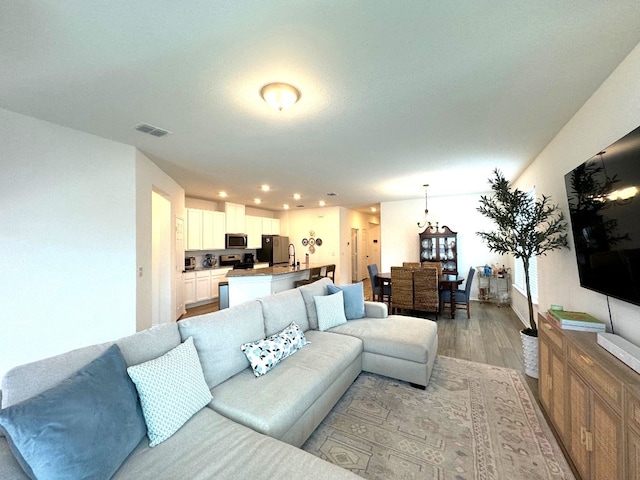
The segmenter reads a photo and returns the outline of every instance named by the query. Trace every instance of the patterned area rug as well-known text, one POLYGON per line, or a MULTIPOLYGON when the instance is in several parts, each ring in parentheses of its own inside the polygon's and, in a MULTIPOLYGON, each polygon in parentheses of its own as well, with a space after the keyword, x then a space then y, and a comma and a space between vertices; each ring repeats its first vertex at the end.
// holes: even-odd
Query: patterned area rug
POLYGON ((372 374, 362 373, 322 423, 302 447, 306 451, 369 479, 428 479, 449 480, 496 479, 523 480, 574 479, 557 443, 529 390, 521 373, 514 370, 438 356, 429 386, 424 391, 410 387, 407 383, 372 374))

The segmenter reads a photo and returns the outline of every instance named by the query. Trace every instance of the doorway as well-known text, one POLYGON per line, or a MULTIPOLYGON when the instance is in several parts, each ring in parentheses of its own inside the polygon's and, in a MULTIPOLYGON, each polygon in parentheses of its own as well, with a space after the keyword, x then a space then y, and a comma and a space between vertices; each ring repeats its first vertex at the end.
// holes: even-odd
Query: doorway
POLYGON ((152 326, 172 322, 172 291, 171 287, 172 273, 172 257, 171 238, 172 234, 171 217, 171 202, 160 194, 152 190, 152 240, 151 263, 151 285, 152 289, 151 302, 151 320, 152 326))
POLYGON ((355 228, 351 228, 351 279, 352 283, 357 283, 360 279, 358 278, 359 274, 359 229, 355 228))

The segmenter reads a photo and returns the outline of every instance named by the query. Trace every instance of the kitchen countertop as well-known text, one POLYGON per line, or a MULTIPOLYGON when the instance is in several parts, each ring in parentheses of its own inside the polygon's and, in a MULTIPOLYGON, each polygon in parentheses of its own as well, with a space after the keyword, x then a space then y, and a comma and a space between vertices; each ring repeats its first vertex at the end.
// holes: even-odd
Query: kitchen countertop
POLYGON ((325 267, 334 264, 310 264, 308 267, 305 263, 295 267, 287 266, 276 266, 263 268, 240 270, 232 270, 227 273, 227 277, 245 277, 268 276, 280 275, 292 273, 303 272, 312 268, 325 267))

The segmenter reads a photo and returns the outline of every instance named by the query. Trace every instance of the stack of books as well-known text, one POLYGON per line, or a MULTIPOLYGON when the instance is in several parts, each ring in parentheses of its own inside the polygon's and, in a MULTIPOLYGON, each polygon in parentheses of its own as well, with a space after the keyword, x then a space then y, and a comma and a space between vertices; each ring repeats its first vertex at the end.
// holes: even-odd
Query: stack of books
POLYGON ((561 329, 594 332, 605 332, 606 328, 605 324, 594 317, 587 313, 559 310, 549 310, 546 317, 561 329))

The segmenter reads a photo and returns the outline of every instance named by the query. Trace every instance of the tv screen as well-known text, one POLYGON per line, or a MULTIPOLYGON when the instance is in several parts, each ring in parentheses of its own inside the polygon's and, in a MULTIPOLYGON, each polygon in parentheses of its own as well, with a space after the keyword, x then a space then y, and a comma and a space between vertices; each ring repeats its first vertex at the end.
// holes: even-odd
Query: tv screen
POLYGON ((574 244, 581 286, 640 306, 640 126, 565 175, 565 179, 574 244))

